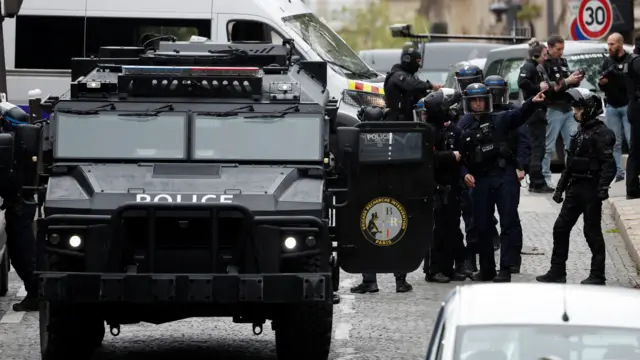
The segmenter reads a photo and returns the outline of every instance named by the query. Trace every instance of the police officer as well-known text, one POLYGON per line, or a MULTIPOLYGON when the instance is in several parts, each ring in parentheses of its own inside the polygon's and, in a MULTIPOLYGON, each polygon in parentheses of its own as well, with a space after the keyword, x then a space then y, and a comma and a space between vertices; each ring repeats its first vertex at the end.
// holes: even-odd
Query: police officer
POLYGON ((609 55, 602 63, 599 84, 600 89, 604 91, 606 104, 606 124, 614 133, 616 137, 616 143, 614 147, 614 156, 617 167, 616 182, 624 180, 624 172, 621 159, 622 142, 626 140, 627 144, 631 144, 629 120, 627 116, 627 108, 629 100, 627 95, 626 82, 623 70, 630 56, 624 49, 624 40, 621 34, 617 33, 613 33, 607 39, 609 55))
POLYGON ((627 199, 633 199, 640 198, 640 58, 640 36, 635 39, 635 47, 624 70, 627 76, 627 91, 629 99, 627 114, 630 125, 630 143, 629 156, 627 160, 626 175, 626 187, 627 199))
POLYGON ((435 176, 436 188, 434 206, 434 240, 426 255, 424 266, 425 280, 429 282, 447 283, 451 281, 463 281, 472 273, 464 267, 465 256, 464 237, 460 228, 460 221, 461 209, 460 205, 461 183, 461 155, 459 151, 461 130, 451 123, 449 109, 454 96, 448 96, 441 90, 430 94, 420 101, 418 108, 422 109, 421 114, 421 120, 433 126, 435 137, 435 176))
POLYGON ((428 90, 436 90, 441 89, 442 85, 420 80, 415 74, 421 66, 422 60, 422 56, 416 45, 412 43, 408 43, 403 48, 401 55, 401 61, 393 66, 384 81, 385 101, 388 109, 387 120, 392 121, 414 121, 414 107, 419 100, 425 96, 428 90))
POLYGON ((547 125, 545 139, 545 153, 542 164, 542 172, 546 182, 551 184, 551 173, 550 169, 551 161, 551 157, 556 146, 556 142, 559 135, 562 135, 565 150, 567 150, 572 136, 577 130, 577 124, 572 116, 570 107, 566 102, 564 94, 567 89, 573 87, 577 87, 583 79, 584 73, 580 70, 571 74, 567 61, 563 56, 565 43, 563 38, 558 35, 551 35, 547 41, 548 49, 548 56, 543 65, 543 76, 550 82, 547 97, 547 125))
POLYGON ((459 69, 455 72, 456 86, 458 91, 463 92, 470 84, 477 83, 482 83, 484 76, 482 69, 475 65, 464 65, 459 69))
MULTIPOLYGON (((547 122, 546 117, 546 108, 540 108, 527 122, 532 144, 529 173, 530 184, 529 185, 529 191, 536 193, 552 193, 554 189, 548 185, 542 173, 542 163, 545 151, 547 122)), ((529 44, 529 59, 527 59, 521 68, 517 84, 521 91, 525 100, 533 98, 539 91, 549 91, 549 84, 544 78, 541 71, 544 63, 547 57, 547 47, 539 41, 533 39, 529 44)))
MULTIPOLYGON (((19 303, 13 305, 13 311, 38 311, 37 290, 37 284, 34 276, 36 243, 33 226, 33 222, 37 207, 33 191, 21 190, 15 178, 0 186, 0 195, 3 199, 2 208, 6 209, 5 214, 8 254, 12 265, 23 282, 27 293, 26 297, 19 303)), ((28 114, 18 107, 7 102, 1 102, 0 107, 0 114, 2 126, 2 132, 12 132, 15 125, 28 124, 29 118, 28 114)))
POLYGON ((463 132, 463 156, 468 172, 464 177, 465 184, 472 189, 472 201, 474 220, 478 238, 478 249, 480 260, 480 271, 472 276, 472 280, 481 281, 510 282, 512 267, 517 266, 519 256, 517 246, 518 240, 521 236, 520 220, 517 211, 520 188, 516 170, 517 165, 509 159, 511 153, 507 142, 508 134, 523 124, 536 110, 538 106, 546 98, 542 92, 524 102, 521 108, 493 114, 493 101, 491 93, 483 83, 469 85, 463 95, 463 107, 466 115, 460 120, 461 128, 468 122, 472 123, 463 132), (501 229, 505 239, 501 250, 500 270, 496 273, 492 242, 490 234, 489 216, 494 213, 496 205, 500 216, 501 229))
POLYGON ((601 97, 585 89, 577 88, 568 90, 566 94, 574 111, 574 117, 580 124, 578 131, 571 141, 566 165, 552 199, 558 203, 563 203, 563 194, 566 190, 566 197, 553 229, 554 242, 550 269, 547 273, 536 278, 540 282, 566 283, 566 264, 569 249, 570 233, 580 216, 584 217, 584 234, 592 254, 590 274, 588 278, 582 281, 582 284, 605 285, 605 263, 606 251, 601 226, 602 202, 608 198, 608 189, 616 174, 616 166, 613 154, 613 147, 615 143, 615 135, 597 116, 603 113, 601 97))
MULTIPOLYGON (((379 291, 377 283, 377 275, 374 273, 364 273, 362 275, 363 279, 361 283, 351 288, 349 292, 362 294, 367 293, 374 293, 379 291)), ((358 113, 359 120, 363 122, 374 121, 382 121, 387 120, 387 115, 382 108, 376 106, 362 107, 358 113)), ((414 288, 406 280, 407 273, 396 273, 394 274, 396 281, 396 292, 409 292, 414 288)), ((336 297, 334 294, 334 303, 336 303, 336 297)))
MULTIPOLYGON (((511 162, 515 162, 518 181, 521 182, 529 171, 530 165, 532 146, 529 134, 529 129, 527 124, 523 124, 514 131, 509 132, 507 141, 510 153, 507 157, 511 162)), ((493 107, 494 113, 512 110, 516 108, 508 99, 509 89, 508 82, 502 77, 498 75, 493 75, 486 78, 484 83, 492 94, 493 107)), ((521 254, 523 243, 521 228, 519 232, 515 232, 520 236, 514 236, 514 244, 512 244, 517 250, 517 264, 511 268, 511 273, 520 273, 521 254)), ((500 239, 503 244, 507 240, 505 234, 501 231, 500 239)), ((520 193, 518 191, 517 201, 519 205, 520 193)), ((536 113, 540 113, 539 109, 536 113)))

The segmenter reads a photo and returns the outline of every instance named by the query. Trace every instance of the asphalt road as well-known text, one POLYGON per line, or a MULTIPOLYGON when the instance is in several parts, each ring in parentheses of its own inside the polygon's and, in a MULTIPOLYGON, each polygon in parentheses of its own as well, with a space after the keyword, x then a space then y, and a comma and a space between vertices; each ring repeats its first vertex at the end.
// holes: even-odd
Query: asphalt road
MULTIPOLYGON (((342 273, 341 286, 342 303, 335 308, 332 359, 374 360, 379 359, 391 360, 424 359, 429 335, 442 300, 454 285, 429 284, 424 281, 421 270, 409 275, 409 281, 415 286, 412 293, 396 294, 393 276, 388 273, 379 277, 380 293, 354 296, 347 290, 361 280, 359 275, 342 273)), ((99 360, 146 359, 175 359, 179 357, 191 359, 238 359, 249 360, 276 359, 274 337, 269 325, 265 326, 263 335, 252 335, 251 324, 233 324, 230 320, 197 318, 158 326, 150 325, 123 326, 119 337, 106 336, 103 348, 94 358, 99 360)), ((525 252, 521 274, 513 277, 514 282, 532 282, 535 276, 547 270, 552 242, 551 229, 560 208, 546 195, 531 195, 524 189, 520 210, 525 238, 525 252)), ((8 297, 0 299, 0 360, 39 360, 38 313, 16 313, 9 311, 10 305, 25 294, 16 275, 12 273, 11 291, 8 297)), ((639 279, 632 263, 606 209, 603 215, 603 227, 607 244, 607 276, 609 286, 637 286, 639 279)), ((590 254, 585 242, 580 221, 572 233, 572 245, 568 268, 568 282, 577 283, 588 275, 590 254)))

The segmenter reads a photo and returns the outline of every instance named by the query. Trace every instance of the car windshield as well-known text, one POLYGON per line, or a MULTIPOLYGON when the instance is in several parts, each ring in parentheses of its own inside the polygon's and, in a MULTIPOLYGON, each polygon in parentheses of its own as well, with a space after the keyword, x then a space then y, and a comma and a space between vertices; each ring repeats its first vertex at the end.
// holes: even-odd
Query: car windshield
MULTIPOLYGON (((585 71, 586 75, 580 85, 580 87, 590 90, 600 91, 597 87, 600 69, 603 60, 607 55, 604 53, 591 53, 577 54, 565 56, 568 62, 569 68, 572 72, 581 69, 585 71)), ((508 81, 511 94, 519 92, 517 82, 521 67, 525 60, 523 59, 507 59, 503 64, 500 71, 501 75, 508 81)))
POLYGON ((470 326, 458 328, 458 332, 454 359, 461 360, 539 360, 548 358, 566 360, 628 360, 640 358, 640 330, 630 329, 581 326, 512 325, 514 326, 470 326))
POLYGON ((418 77, 422 80, 428 80, 432 83, 437 84, 441 84, 445 83, 447 76, 447 70, 435 71, 431 71, 427 70, 429 71, 420 71, 417 73, 418 77))
POLYGON ((316 114, 312 115, 291 114, 278 118, 256 118, 196 116, 193 137, 193 158, 199 160, 216 159, 220 160, 297 161, 321 161, 323 144, 322 131, 322 116, 316 114))
MULTIPOLYGON (((365 63, 332 29, 325 24, 313 13, 306 13, 284 17, 283 20, 286 26, 304 40, 323 60, 333 62, 344 67, 344 68, 329 64, 339 71, 343 72, 350 79, 362 78, 362 74, 367 74, 372 72, 365 63), (353 73, 346 69, 354 70, 353 73)), ((378 74, 370 74, 373 76, 378 74)))
POLYGON ((54 150, 54 156, 59 159, 165 159, 169 160, 186 158, 186 143, 187 125, 186 114, 161 114, 157 116, 143 117, 123 117, 114 112, 102 112, 96 115, 79 115, 58 113, 54 122, 55 126, 56 146, 54 150))

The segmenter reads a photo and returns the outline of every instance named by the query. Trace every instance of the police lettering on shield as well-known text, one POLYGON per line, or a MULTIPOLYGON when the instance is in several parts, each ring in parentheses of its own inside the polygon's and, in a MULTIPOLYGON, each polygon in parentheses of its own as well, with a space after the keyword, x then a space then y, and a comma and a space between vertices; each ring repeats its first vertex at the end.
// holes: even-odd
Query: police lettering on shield
POLYGON ((136 194, 136 202, 157 202, 180 203, 208 203, 212 202, 227 203, 233 203, 233 195, 214 195, 210 194, 206 195, 190 194, 192 195, 178 194, 136 194))

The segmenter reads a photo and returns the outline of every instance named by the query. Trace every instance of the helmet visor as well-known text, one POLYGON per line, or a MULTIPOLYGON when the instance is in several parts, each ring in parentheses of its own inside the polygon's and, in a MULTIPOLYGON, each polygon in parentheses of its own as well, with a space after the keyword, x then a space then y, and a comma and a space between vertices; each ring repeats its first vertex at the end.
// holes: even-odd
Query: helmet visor
POLYGON ((508 104, 509 101, 508 96, 507 88, 505 87, 489 87, 489 89, 490 93, 491 91, 493 104, 508 104))
POLYGON ((476 83, 482 83, 483 81, 482 76, 478 75, 474 75, 476 76, 462 77, 456 77, 457 83, 459 87, 459 89, 464 90, 470 85, 476 83))
POLYGON ((463 109, 465 114, 482 114, 489 113, 493 112, 493 105, 492 96, 489 94, 482 94, 484 95, 466 96, 463 97, 463 109))

